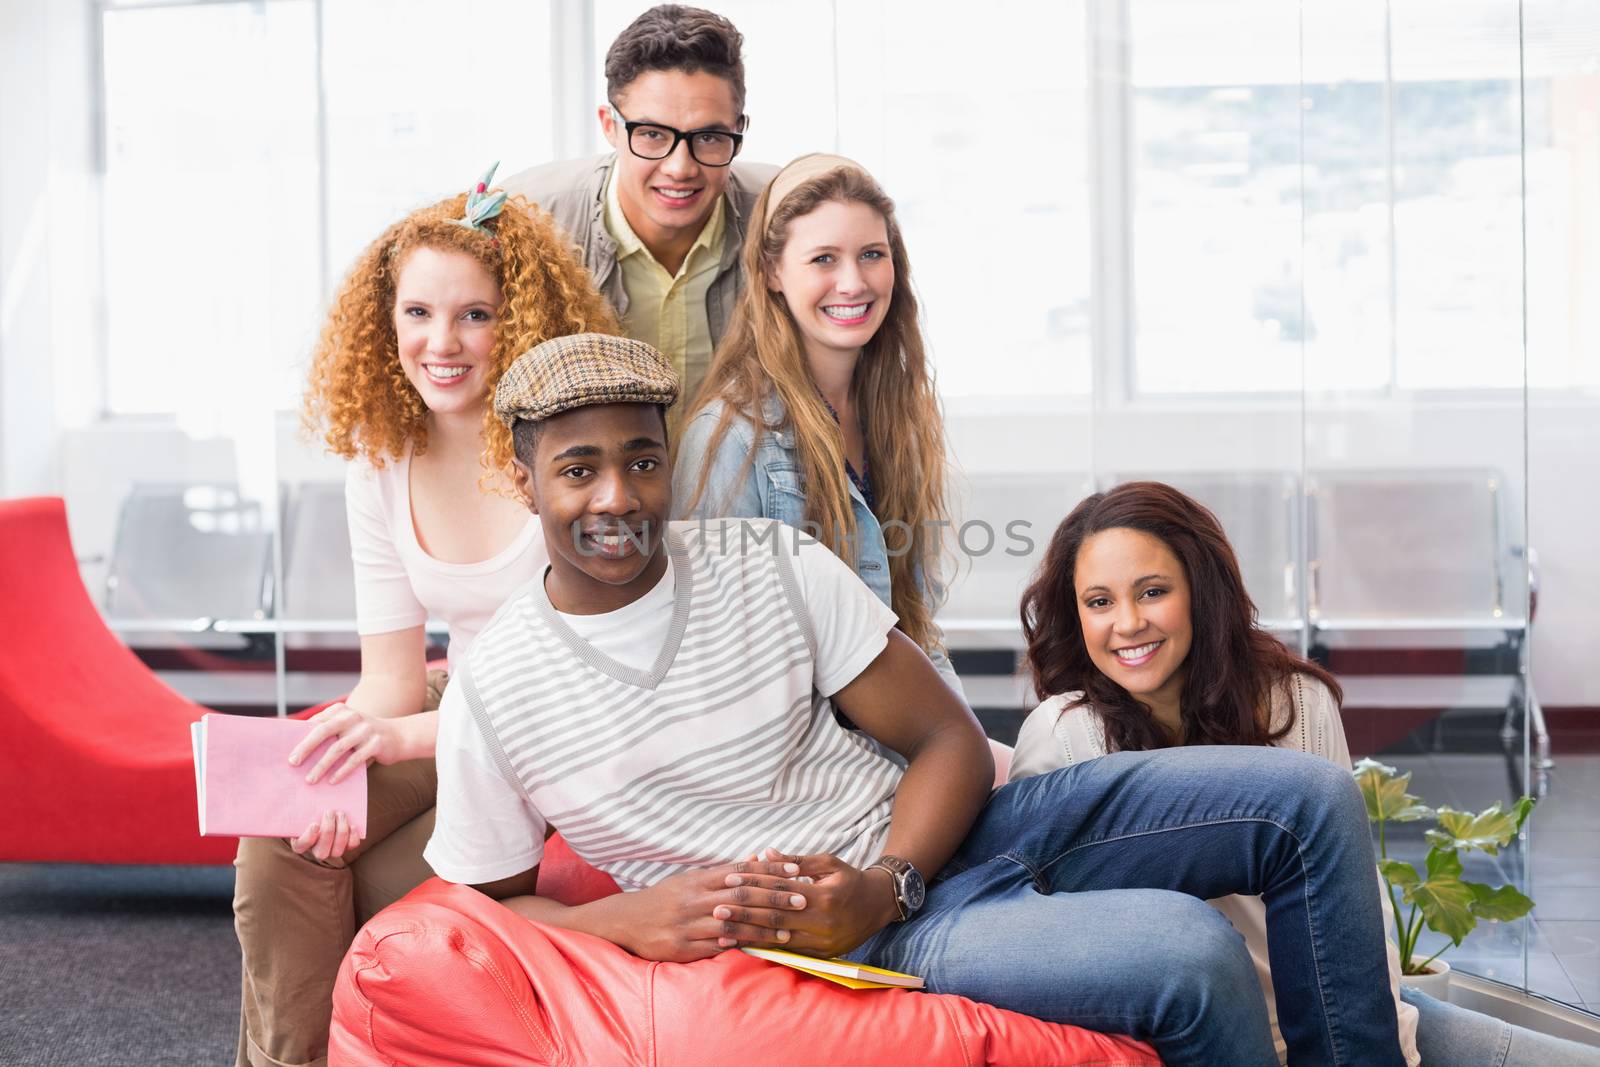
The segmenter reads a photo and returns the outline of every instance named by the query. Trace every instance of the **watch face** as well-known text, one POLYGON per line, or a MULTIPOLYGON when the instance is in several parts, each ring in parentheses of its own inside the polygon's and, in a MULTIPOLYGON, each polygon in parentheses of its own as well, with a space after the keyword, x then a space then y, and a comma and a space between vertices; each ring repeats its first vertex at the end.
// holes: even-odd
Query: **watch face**
POLYGON ((902 883, 904 900, 908 914, 915 913, 923 904, 925 900, 925 884, 920 872, 913 867, 904 873, 902 883))

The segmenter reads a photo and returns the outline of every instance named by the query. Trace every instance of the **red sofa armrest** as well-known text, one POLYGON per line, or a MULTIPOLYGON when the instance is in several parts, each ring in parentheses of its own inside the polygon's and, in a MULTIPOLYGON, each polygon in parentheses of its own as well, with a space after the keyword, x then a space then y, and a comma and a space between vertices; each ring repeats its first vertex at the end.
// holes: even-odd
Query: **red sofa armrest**
POLYGON ((1158 1067, 1157 1056, 1143 1043, 1032 1019, 958 997, 905 991, 852 991, 733 951, 689 965, 646 962, 601 939, 528 921, 473 890, 434 878, 373 919, 360 931, 342 967, 335 990, 330 1065, 490 1066, 535 1064, 700 1067, 707 1063, 758 1062, 765 1067, 816 1067, 818 1063, 912 1062, 928 1065, 1077 1065, 1158 1067))

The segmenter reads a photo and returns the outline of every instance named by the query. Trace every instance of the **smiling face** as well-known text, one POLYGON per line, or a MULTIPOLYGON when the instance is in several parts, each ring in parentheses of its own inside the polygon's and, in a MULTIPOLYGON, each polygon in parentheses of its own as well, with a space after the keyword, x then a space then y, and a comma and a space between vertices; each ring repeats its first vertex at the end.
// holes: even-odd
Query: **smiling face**
MULTIPOLYGON (((617 152, 614 178, 625 217, 639 238, 652 250, 693 242, 711 215, 728 182, 731 167, 706 167, 692 158, 687 141, 680 142, 668 157, 657 160, 639 158, 629 149, 627 132, 610 107, 600 108, 602 133, 617 152)), ((621 90, 613 102, 626 120, 664 125, 682 131, 710 129, 738 132, 740 116, 730 81, 702 70, 693 74, 668 69, 643 73, 621 90)))
POLYGON ((658 408, 648 404, 627 403, 579 407, 544 420, 530 458, 521 447, 515 467, 517 484, 539 516, 552 563, 546 587, 556 609, 573 614, 595 614, 619 609, 649 591, 665 572, 666 554, 662 537, 671 508, 671 480, 663 418, 658 408))
POLYGON ((1079 620, 1087 652, 1096 669, 1151 708, 1163 723, 1176 731, 1179 721, 1180 700, 1192 636, 1189 582, 1182 564, 1163 541, 1145 532, 1126 528, 1111 528, 1088 537, 1078 551, 1074 571, 1079 620))
POLYGON ((885 218, 875 209, 865 203, 828 201, 788 224, 787 242, 767 281, 770 289, 782 293, 809 356, 814 359, 825 356, 856 353, 876 333, 888 313, 895 277, 885 218))
POLYGON ((407 378, 433 414, 481 413, 496 337, 501 291, 493 275, 468 254, 423 246, 407 254, 398 272, 393 319, 400 363, 407 378))

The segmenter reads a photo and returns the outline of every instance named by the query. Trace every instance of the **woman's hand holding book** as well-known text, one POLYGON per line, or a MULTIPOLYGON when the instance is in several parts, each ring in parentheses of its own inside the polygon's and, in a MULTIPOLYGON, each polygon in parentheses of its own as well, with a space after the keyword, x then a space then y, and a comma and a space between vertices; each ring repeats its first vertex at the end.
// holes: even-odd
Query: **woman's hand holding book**
MULTIPOLYGON (((288 762, 296 767, 330 737, 333 741, 306 774, 306 781, 313 784, 325 778, 331 784, 337 784, 360 768, 374 762, 388 765, 406 758, 402 719, 370 716, 342 702, 336 702, 308 720, 313 727, 289 754, 288 762)), ((338 859, 359 845, 362 838, 351 828, 344 812, 329 810, 289 844, 296 853, 310 852, 318 860, 338 859)))

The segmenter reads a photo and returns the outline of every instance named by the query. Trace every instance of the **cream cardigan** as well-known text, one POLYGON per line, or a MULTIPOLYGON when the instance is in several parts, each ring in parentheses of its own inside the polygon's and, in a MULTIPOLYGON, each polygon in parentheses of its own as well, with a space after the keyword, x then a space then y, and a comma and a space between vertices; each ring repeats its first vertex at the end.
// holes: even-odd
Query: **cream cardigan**
MULTIPOLYGON (((1021 727, 1009 775, 1013 781, 1108 754, 1108 744, 1102 719, 1087 705, 1068 707, 1080 693, 1052 696, 1032 712, 1021 727)), ((1337 704, 1328 688, 1311 675, 1295 674, 1285 686, 1275 687, 1273 699, 1273 724, 1280 727, 1292 702, 1296 722, 1277 746, 1315 754, 1348 769, 1351 761, 1337 704)), ((1245 939, 1264 992, 1280 1063, 1285 1062, 1285 1046, 1279 1030, 1268 957, 1265 907, 1260 897, 1236 895, 1207 901, 1225 915, 1245 939)), ((1393 941, 1388 942, 1389 982, 1396 1003, 1401 1047, 1409 1067, 1418 1067, 1421 1061, 1416 1045, 1417 1010, 1399 999, 1399 958, 1393 941)), ((1387 929, 1393 926, 1393 910, 1386 895, 1381 903, 1387 929)))

